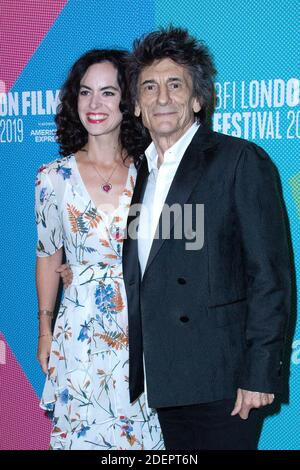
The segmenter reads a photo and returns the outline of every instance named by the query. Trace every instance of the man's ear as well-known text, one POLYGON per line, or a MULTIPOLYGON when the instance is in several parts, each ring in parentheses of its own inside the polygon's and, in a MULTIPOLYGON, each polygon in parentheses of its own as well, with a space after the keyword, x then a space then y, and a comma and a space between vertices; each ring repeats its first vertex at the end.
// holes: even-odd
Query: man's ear
POLYGON ((196 98, 194 98, 193 107, 192 106, 194 113, 198 113, 201 109, 201 105, 198 99, 196 98))
POLYGON ((141 113, 140 107, 138 103, 136 101, 134 113, 136 117, 139 117, 141 113))

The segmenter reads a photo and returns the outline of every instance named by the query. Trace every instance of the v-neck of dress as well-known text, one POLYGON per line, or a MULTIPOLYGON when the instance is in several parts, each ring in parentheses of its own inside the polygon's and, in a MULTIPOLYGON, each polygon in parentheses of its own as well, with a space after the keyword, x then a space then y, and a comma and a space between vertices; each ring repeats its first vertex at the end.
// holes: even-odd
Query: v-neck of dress
POLYGON ((100 214, 105 216, 106 218, 111 219, 119 209, 122 204, 122 200, 128 189, 130 178, 134 164, 130 163, 127 176, 126 182, 124 188, 118 198, 118 204, 116 208, 111 212, 107 212, 100 209, 96 205, 91 197, 89 192, 84 182, 82 177, 74 154, 71 155, 71 160, 77 174, 79 183, 86 198, 92 205, 96 212, 100 214))

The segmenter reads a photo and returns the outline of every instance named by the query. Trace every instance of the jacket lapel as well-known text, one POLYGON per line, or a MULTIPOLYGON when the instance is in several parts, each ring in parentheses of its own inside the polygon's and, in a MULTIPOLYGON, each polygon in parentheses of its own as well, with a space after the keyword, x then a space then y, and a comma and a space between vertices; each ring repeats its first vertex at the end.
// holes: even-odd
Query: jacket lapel
POLYGON ((137 274, 138 256, 137 241, 137 237, 133 238, 129 236, 133 227, 137 225, 139 218, 134 205, 141 203, 142 201, 146 186, 149 173, 148 168, 147 159, 144 158, 138 171, 134 192, 132 198, 127 221, 127 232, 123 246, 123 270, 124 280, 130 282, 137 274))
MULTIPOLYGON (((187 201, 195 186, 201 178, 205 169, 206 163, 210 155, 210 149, 216 145, 215 133, 214 133, 204 126, 202 124, 191 142, 184 155, 178 168, 166 199, 165 205, 170 208, 173 204, 177 204, 182 207, 187 201)), ((165 240, 161 237, 154 239, 151 248, 145 272, 152 262, 162 246, 165 240)), ((175 222, 174 217, 172 217, 170 223, 170 232, 172 229, 175 222)), ((158 226, 161 226, 162 215, 161 213, 158 226)))
MULTIPOLYGON (((145 156, 142 161, 138 170, 134 191, 131 202, 131 207, 133 204, 137 204, 141 202, 144 195, 145 190, 148 176, 149 174, 147 160, 145 156)), ((130 217, 130 212, 129 215, 130 217)))

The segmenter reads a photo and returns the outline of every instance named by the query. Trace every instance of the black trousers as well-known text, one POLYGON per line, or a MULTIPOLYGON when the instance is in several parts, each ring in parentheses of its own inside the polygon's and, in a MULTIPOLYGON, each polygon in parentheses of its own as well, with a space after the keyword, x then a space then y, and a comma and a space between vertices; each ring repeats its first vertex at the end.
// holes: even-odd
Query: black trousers
POLYGON ((157 409, 159 421, 161 426, 166 448, 168 450, 256 450, 263 423, 263 417, 260 409, 252 409, 247 420, 243 420, 238 416, 230 416, 234 407, 235 399, 229 399, 196 405, 157 409))

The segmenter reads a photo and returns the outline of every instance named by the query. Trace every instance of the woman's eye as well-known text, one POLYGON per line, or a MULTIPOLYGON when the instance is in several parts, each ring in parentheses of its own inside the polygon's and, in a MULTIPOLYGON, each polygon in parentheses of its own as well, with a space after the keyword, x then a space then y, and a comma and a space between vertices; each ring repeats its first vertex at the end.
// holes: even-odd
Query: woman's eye
POLYGON ((113 96, 116 95, 112 92, 110 91, 105 91, 103 94, 105 95, 103 96, 113 96))
POLYGON ((81 96, 85 96, 88 95, 89 91, 88 93, 88 90, 81 90, 80 93, 81 96))

